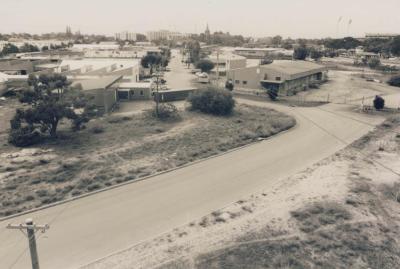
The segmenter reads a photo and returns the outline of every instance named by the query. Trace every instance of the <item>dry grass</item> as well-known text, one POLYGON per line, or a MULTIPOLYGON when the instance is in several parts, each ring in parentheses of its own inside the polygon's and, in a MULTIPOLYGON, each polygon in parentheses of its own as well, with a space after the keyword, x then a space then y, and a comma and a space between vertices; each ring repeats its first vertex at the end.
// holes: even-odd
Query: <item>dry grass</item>
POLYGON ((91 121, 85 130, 76 133, 71 131, 68 124, 60 124, 59 140, 49 140, 24 155, 18 149, 7 146, 0 146, 0 152, 8 156, 0 166, 0 199, 2 203, 0 216, 5 216, 100 189, 176 167, 238 147, 278 133, 295 125, 295 119, 272 110, 242 105, 237 107, 235 113, 228 117, 216 117, 188 111, 181 112, 181 121, 159 121, 147 113, 128 117, 112 116, 91 121), (39 196, 37 190, 47 190, 39 196))

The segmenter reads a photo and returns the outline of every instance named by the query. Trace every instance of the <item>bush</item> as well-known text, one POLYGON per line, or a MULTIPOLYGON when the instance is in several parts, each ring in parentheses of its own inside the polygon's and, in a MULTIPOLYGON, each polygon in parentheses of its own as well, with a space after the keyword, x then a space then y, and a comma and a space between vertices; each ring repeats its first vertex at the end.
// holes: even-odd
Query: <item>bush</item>
POLYGON ((90 131, 94 134, 99 134, 104 132, 104 128, 101 126, 96 126, 92 127, 90 131))
POLYGON ((368 60, 368 62, 367 62, 369 67, 372 69, 374 69, 378 68, 381 64, 380 59, 376 58, 370 58, 372 59, 368 60))
MULTIPOLYGON (((180 116, 178 110, 175 105, 174 105, 170 103, 163 103, 165 104, 160 104, 158 108, 158 118, 162 120, 176 120, 180 118, 180 116)), ((155 117, 157 117, 157 112, 155 107, 153 111, 152 110, 152 115, 155 117)))
POLYGON ((198 91, 189 96, 188 100, 191 104, 191 109, 200 111, 204 113, 216 115, 227 115, 231 114, 235 106, 235 102, 231 93, 223 90, 211 89, 211 88, 206 90, 198 91))
POLYGON ((376 110, 380 110, 384 108, 385 101, 384 100, 382 97, 377 95, 374 100, 373 103, 376 110))
POLYGON ((41 136, 39 132, 29 127, 20 127, 16 129, 11 129, 10 134, 9 132, 8 142, 18 147, 24 147, 32 145, 37 143, 41 140, 41 136))
POLYGON ((392 77, 388 82, 389 85, 393 86, 400 87, 400 76, 394 76, 396 77, 392 77))

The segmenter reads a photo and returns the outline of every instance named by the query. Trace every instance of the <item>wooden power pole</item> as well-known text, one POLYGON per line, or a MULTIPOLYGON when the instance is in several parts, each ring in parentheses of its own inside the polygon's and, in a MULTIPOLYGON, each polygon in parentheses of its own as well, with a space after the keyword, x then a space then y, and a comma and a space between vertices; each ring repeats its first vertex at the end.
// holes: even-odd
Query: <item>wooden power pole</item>
POLYGON ((25 224, 17 224, 19 225, 8 224, 6 228, 11 229, 17 229, 24 233, 27 237, 28 238, 30 253, 32 265, 32 269, 39 269, 39 263, 35 234, 36 230, 40 230, 43 234, 48 228, 49 230, 49 226, 48 224, 44 225, 35 225, 32 219, 26 219, 25 224), (26 233, 24 232, 25 228, 26 229, 26 233))

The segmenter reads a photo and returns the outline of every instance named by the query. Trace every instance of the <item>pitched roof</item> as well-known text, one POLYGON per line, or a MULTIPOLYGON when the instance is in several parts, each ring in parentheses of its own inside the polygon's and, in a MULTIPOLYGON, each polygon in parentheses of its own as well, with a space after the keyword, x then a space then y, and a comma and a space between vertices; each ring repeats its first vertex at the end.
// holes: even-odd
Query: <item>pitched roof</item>
POLYGON ((325 71, 327 68, 324 66, 307 61, 303 61, 281 60, 276 60, 270 64, 262 65, 261 68, 265 70, 274 70, 274 71, 289 75, 292 79, 293 79, 314 73, 325 71))
POLYGON ((72 85, 75 86, 79 84, 82 86, 82 90, 85 91, 100 89, 106 89, 108 88, 122 78, 122 76, 103 76, 105 77, 100 77, 91 79, 79 80, 75 81, 72 85))

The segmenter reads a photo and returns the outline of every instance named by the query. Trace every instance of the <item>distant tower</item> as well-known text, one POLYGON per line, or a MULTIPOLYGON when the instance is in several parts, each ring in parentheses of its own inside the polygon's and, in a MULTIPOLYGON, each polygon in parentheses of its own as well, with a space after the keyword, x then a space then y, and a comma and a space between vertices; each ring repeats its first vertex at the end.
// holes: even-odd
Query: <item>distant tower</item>
POLYGON ((66 36, 68 37, 72 36, 72 31, 70 26, 67 26, 66 29, 66 36))
POLYGON ((206 28, 205 32, 205 36, 206 42, 209 42, 210 40, 210 32, 208 22, 206 28))

